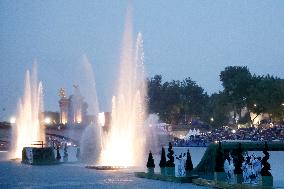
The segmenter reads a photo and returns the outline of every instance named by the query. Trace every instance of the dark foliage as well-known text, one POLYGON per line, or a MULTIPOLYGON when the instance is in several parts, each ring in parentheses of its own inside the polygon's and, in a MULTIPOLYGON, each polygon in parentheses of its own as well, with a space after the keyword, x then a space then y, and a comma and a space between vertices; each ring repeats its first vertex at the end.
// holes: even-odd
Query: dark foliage
POLYGON ((167 156, 169 160, 166 162, 166 167, 175 167, 174 160, 174 152, 172 148, 172 144, 170 143, 169 142, 168 152, 167 156))
POLYGON ((162 121, 173 124, 185 124, 189 123, 191 117, 201 117, 204 109, 208 100, 208 96, 201 87, 191 80, 191 78, 187 78, 181 81, 177 80, 174 80, 170 82, 162 82, 162 77, 160 74, 148 79, 148 98, 147 100, 150 113, 159 113, 159 116, 162 121))
POLYGON ((237 174, 242 174, 242 164, 244 160, 243 153, 243 151, 241 147, 241 143, 240 142, 237 150, 236 148, 234 155, 235 155, 234 158, 234 162, 235 168, 234 173, 237 174))
POLYGON ((161 168, 162 168, 166 167, 166 161, 167 163, 166 158, 165 150, 162 146, 161 159, 159 165, 161 168))
POLYGON ((224 172, 224 158, 223 151, 221 146, 221 142, 219 140, 219 142, 216 154, 215 163, 215 172, 224 172))
POLYGON ((163 82, 161 74, 148 79, 148 88, 147 101, 150 113, 158 113, 161 121, 171 124, 190 124, 193 119, 201 121, 214 127, 218 127, 228 123, 235 124, 236 122, 244 124, 247 123, 253 124, 257 116, 263 113, 268 113, 273 121, 278 122, 282 121, 284 117, 283 104, 282 106, 284 95, 284 80, 279 78, 268 75, 262 76, 256 75, 252 75, 247 67, 241 66, 227 66, 220 74, 220 81, 222 82, 223 90, 210 96, 209 97, 203 88, 190 78, 186 78, 183 80, 175 80, 163 82), (248 112, 245 116, 239 116, 243 108, 246 108, 248 112), (233 118, 229 114, 233 112, 233 118), (250 116, 252 112, 256 116, 250 116))
POLYGON ((271 170, 270 164, 268 162, 269 156, 270 156, 268 152, 268 145, 266 141, 265 143, 265 150, 264 148, 263 153, 266 155, 262 158, 261 162, 263 167, 262 167, 261 171, 261 175, 264 176, 272 176, 270 172, 268 171, 271 170))
POLYGON ((146 164, 147 168, 155 168, 154 160, 152 154, 150 150, 148 157, 147 166, 146 164))
POLYGON ((189 150, 187 150, 187 157, 185 166, 185 170, 188 171, 192 171, 193 170, 193 166, 190 153, 189 154, 189 150))

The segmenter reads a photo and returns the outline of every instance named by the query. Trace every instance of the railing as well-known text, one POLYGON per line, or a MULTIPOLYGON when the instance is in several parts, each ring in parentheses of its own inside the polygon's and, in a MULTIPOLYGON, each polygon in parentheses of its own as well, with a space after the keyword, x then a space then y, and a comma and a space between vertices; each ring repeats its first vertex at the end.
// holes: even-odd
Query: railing
POLYGON ((32 141, 36 143, 30 144, 33 146, 41 146, 41 148, 43 148, 45 144, 44 145, 43 141, 32 141))

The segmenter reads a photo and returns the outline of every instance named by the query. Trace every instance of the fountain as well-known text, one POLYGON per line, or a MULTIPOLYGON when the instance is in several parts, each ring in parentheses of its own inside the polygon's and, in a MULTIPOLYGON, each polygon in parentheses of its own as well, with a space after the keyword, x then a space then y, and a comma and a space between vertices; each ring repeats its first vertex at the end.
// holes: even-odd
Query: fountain
POLYGON ((112 104, 111 125, 108 132, 102 136, 102 144, 103 144, 98 165, 107 167, 111 166, 115 167, 138 166, 144 163, 145 135, 143 124, 145 117, 145 111, 146 113, 145 104, 146 86, 143 67, 143 61, 144 57, 143 50, 143 42, 141 33, 138 34, 135 47, 133 47, 131 13, 128 11, 123 38, 122 53, 121 55, 120 68, 118 83, 117 95, 113 97, 112 104))
POLYGON ((40 122, 43 110, 42 91, 42 83, 37 81, 37 72, 36 65, 34 65, 31 74, 29 70, 26 73, 24 94, 22 98, 18 102, 16 122, 14 127, 12 129, 12 149, 10 154, 11 158, 22 158, 22 151, 24 147, 31 146, 39 141, 45 142, 44 128, 40 126, 40 122))
MULTIPOLYGON (((80 160, 84 162, 93 164, 97 162, 98 156, 99 152, 100 154, 101 147, 100 143, 101 139, 101 128, 99 124, 95 120, 95 123, 90 124, 84 131, 82 135, 82 138, 80 142, 80 146, 81 150, 80 155, 80 160)), ((84 83, 82 83, 83 89, 85 89, 86 97, 87 97, 87 101, 89 101, 89 108, 92 112, 93 115, 98 115, 99 113, 99 106, 96 89, 96 84, 93 69, 91 64, 86 56, 84 54, 83 58, 82 65, 84 69, 84 83)))

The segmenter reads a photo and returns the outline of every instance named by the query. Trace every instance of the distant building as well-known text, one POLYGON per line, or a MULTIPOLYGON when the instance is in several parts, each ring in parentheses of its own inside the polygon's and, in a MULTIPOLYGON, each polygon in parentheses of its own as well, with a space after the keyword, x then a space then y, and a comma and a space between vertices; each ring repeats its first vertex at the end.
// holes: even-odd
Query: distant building
POLYGON ((62 88, 61 87, 59 94, 61 98, 59 101, 60 113, 60 123, 65 125, 66 123, 67 125, 68 119, 68 113, 69 103, 69 99, 67 99, 65 90, 62 88))
POLYGON ((66 125, 64 124, 73 125, 83 125, 88 123, 87 111, 88 105, 84 100, 84 99, 81 94, 79 88, 79 86, 75 85, 74 86, 74 94, 69 96, 69 98, 67 98, 66 92, 62 87, 59 92, 60 97, 61 97, 59 101, 60 113, 60 123, 66 125))

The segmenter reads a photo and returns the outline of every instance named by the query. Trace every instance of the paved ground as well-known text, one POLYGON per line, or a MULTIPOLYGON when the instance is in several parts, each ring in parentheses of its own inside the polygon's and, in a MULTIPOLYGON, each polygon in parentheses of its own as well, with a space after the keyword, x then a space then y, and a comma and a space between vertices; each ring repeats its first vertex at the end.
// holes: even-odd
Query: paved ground
POLYGON ((122 188, 125 189, 129 188, 138 189, 162 188, 165 189, 183 189, 187 188, 194 189, 205 188, 207 187, 202 187, 191 184, 183 184, 143 179, 134 177, 132 171, 98 171, 84 168, 84 166, 79 164, 52 165, 48 166, 34 166, 26 165, 13 161, 0 161, 0 188, 69 188, 77 188, 116 189, 122 188))

